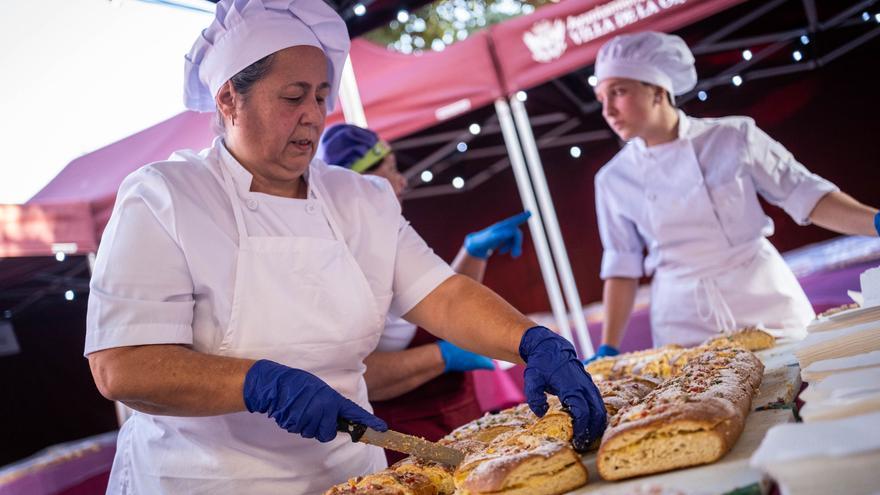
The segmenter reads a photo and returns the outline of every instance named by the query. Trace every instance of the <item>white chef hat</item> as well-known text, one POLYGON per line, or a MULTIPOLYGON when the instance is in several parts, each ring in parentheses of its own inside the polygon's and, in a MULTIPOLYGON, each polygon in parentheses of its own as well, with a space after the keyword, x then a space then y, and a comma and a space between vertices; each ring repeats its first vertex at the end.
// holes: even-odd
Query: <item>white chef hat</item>
POLYGON ((608 78, 627 78, 659 86, 667 90, 671 97, 685 93, 694 88, 697 82, 694 57, 687 45, 679 36, 650 31, 616 36, 602 46, 598 54, 595 66, 595 75, 599 83, 608 78))
POLYGON ((294 46, 313 46, 321 49, 328 58, 328 80, 331 86, 327 101, 329 110, 334 108, 344 63, 350 49, 350 41, 345 23, 336 12, 321 0, 222 0, 217 3, 215 17, 209 26, 203 30, 185 59, 184 90, 184 103, 188 109, 204 112, 215 111, 215 97, 221 86, 233 76, 251 64, 279 50, 294 46))

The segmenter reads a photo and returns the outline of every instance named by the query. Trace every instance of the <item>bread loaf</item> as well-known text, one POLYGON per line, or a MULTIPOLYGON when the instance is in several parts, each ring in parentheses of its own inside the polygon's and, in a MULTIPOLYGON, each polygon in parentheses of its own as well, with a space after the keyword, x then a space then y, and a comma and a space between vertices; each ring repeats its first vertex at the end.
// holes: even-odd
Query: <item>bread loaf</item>
POLYGON ((700 355, 709 347, 721 347, 738 346, 751 351, 756 351, 771 348, 775 343, 775 338, 770 334, 755 327, 746 327, 737 331, 720 334, 697 347, 685 348, 675 345, 670 345, 655 349, 622 354, 614 357, 600 359, 588 364, 585 368, 595 379, 614 380, 635 376, 651 376, 663 379, 668 379, 678 375, 690 359, 700 355))
POLYGON ((561 442, 546 442, 536 447, 501 455, 487 459, 474 468, 459 486, 459 495, 497 494, 512 495, 547 495, 564 493, 587 483, 588 474, 579 456, 568 444, 561 442))
POLYGON ((598 473, 606 480, 616 480, 717 461, 732 447, 741 433, 751 405, 751 400, 759 385, 763 374, 763 365, 750 351, 737 347, 707 347, 697 356, 691 359, 679 375, 665 382, 637 404, 625 407, 613 418, 603 437, 597 458, 598 473))

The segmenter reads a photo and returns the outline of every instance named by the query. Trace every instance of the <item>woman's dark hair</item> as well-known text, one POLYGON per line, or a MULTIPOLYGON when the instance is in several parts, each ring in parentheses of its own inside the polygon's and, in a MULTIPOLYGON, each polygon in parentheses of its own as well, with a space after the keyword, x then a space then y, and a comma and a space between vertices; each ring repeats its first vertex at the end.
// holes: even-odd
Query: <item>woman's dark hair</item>
POLYGON ((666 89, 659 86, 655 84, 647 83, 648 82, 638 81, 642 84, 649 87, 661 89, 665 94, 667 98, 667 100, 673 108, 677 108, 672 98, 672 95, 666 89))
MULTIPOLYGON (((246 99, 253 85, 265 77, 270 71, 274 55, 273 53, 256 61, 240 71, 230 78, 232 85, 236 92, 246 99)), ((225 124, 222 115, 218 109, 215 114, 215 118, 214 127, 218 134, 225 134, 225 124)))

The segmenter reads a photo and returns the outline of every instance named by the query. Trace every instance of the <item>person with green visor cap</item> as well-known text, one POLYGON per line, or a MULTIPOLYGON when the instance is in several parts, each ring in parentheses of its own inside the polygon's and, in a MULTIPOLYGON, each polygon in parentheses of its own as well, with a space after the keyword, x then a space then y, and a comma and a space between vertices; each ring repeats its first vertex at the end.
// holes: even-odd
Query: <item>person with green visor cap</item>
MULTIPOLYGON (((376 351, 365 359, 368 395, 376 415, 386 421, 390 428, 436 441, 453 429, 480 416, 482 412, 477 400, 472 376, 467 371, 495 368, 492 359, 468 351, 435 337, 405 320, 389 315, 376 351)), ((407 180, 398 170, 395 156, 390 145, 371 130, 350 124, 340 124, 328 128, 322 136, 317 156, 328 164, 344 167, 361 174, 383 178, 389 182, 398 198, 406 191, 407 180)), ((454 271, 482 282, 488 259, 494 253, 509 254, 515 258, 521 254, 523 236, 520 226, 529 219, 530 212, 526 211, 467 235, 462 247, 451 265, 454 271)), ((385 450, 390 464, 402 458, 401 454, 385 450)))

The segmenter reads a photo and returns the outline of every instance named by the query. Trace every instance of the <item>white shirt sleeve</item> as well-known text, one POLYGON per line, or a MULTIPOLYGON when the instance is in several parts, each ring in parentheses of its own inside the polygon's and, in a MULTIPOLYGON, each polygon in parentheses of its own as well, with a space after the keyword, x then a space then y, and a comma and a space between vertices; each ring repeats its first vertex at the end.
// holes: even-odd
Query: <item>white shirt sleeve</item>
POLYGON ((394 270, 393 289, 394 294, 391 305, 390 312, 393 316, 402 316, 408 312, 440 284, 454 274, 450 266, 435 254, 432 250, 405 219, 402 215, 398 231, 398 243, 394 270))
POLYGON ((90 285, 88 306, 85 354, 109 348, 151 344, 191 344, 193 339, 192 323, 193 313, 193 285, 183 253, 175 240, 174 227, 174 210, 169 188, 157 171, 145 167, 130 175, 121 185, 113 213, 103 235, 90 285))
POLYGON ((783 145, 776 141, 755 125, 754 120, 748 119, 745 136, 748 156, 747 167, 759 193, 770 203, 782 208, 800 225, 810 225, 809 215, 820 199, 827 194, 839 190, 837 186, 823 178, 810 172, 806 167, 797 161, 794 157, 783 145))
POLYGON ((603 252, 600 275, 603 280, 613 277, 640 278, 644 272, 644 242, 638 232, 634 222, 622 214, 620 206, 614 203, 614 196, 607 181, 602 179, 601 172, 595 179, 595 198, 599 232, 603 247, 603 252))

